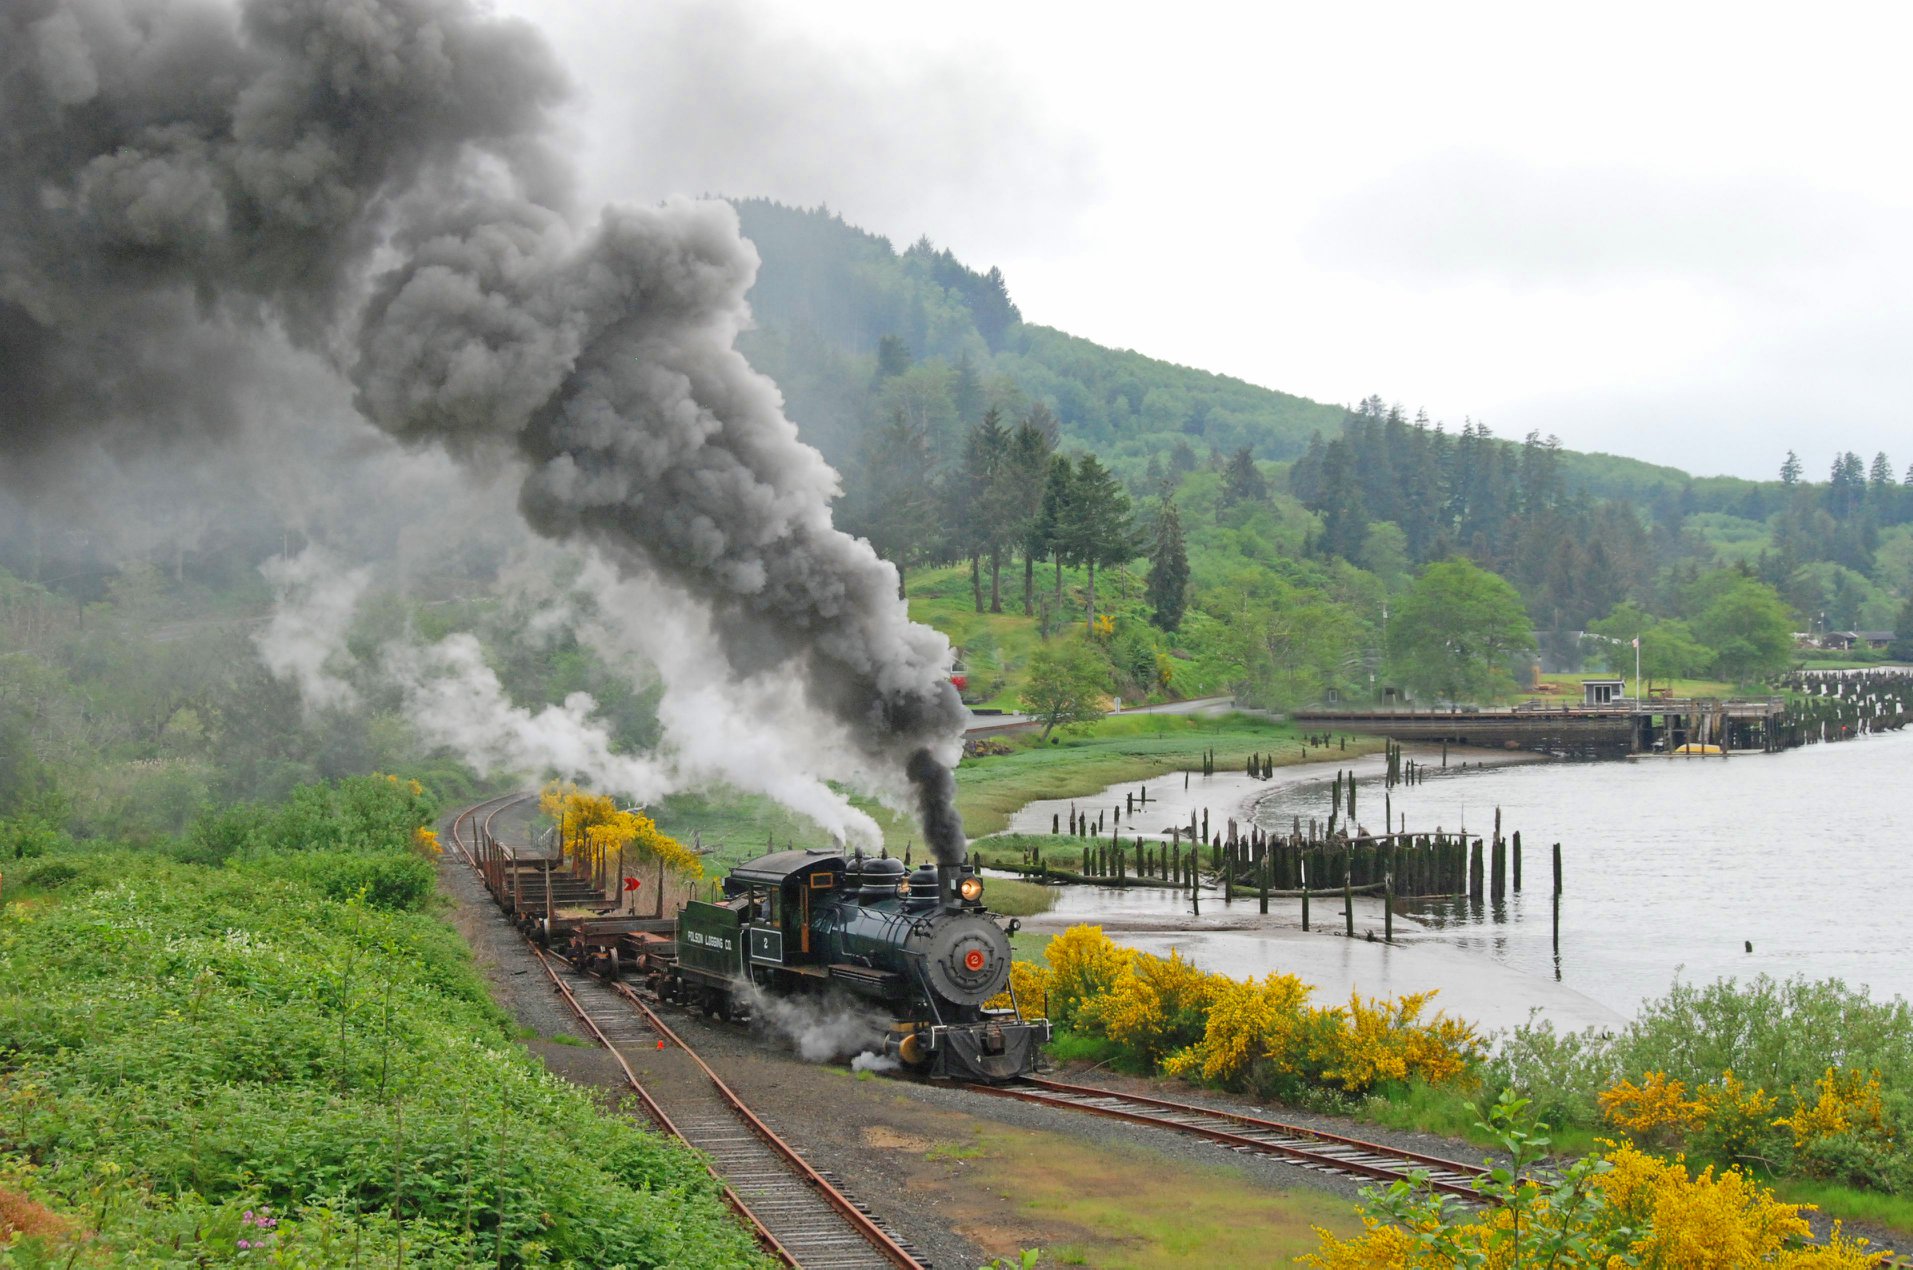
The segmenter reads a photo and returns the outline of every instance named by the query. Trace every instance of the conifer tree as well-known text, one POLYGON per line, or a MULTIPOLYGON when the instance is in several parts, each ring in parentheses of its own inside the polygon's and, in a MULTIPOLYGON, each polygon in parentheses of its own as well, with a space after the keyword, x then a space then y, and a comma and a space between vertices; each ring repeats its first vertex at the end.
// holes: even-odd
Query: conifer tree
POLYGON ((1121 563, 1133 557, 1135 544, 1129 497, 1113 474, 1089 453, 1080 458, 1070 487, 1069 514, 1064 525, 1064 536, 1070 558, 1088 567, 1086 625, 1093 627, 1096 614, 1095 585, 1097 567, 1121 563))
POLYGON ((1177 507, 1173 500, 1164 498, 1157 516, 1147 586, 1147 598, 1153 610, 1155 625, 1168 633, 1178 630, 1184 614, 1189 571, 1185 545, 1177 507))

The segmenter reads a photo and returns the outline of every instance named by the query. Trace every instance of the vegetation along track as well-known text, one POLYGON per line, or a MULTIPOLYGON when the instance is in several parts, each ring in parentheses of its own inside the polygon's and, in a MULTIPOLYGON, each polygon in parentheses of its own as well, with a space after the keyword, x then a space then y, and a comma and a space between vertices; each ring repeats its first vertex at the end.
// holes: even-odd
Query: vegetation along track
MULTIPOLYGON (((578 974, 528 941, 529 950, 586 1029, 610 1052, 648 1113, 662 1129, 699 1150, 724 1188, 725 1199, 754 1228, 762 1245, 786 1264, 806 1270, 860 1270, 890 1267, 927 1270, 905 1242, 882 1227, 758 1117, 715 1071, 628 986, 578 974)), ((454 818, 451 837, 462 858, 477 869, 474 850, 480 817, 486 835, 498 814, 531 796, 513 795, 474 805, 454 818)))
POLYGON ((1315 1171, 1389 1182, 1399 1180, 1416 1182, 1435 1191, 1477 1202, 1482 1199, 1472 1180, 1483 1170, 1455 1161, 1406 1151, 1309 1128, 1206 1107, 1035 1078, 1000 1086, 970 1085, 980 1092, 1051 1107, 1082 1111, 1203 1138, 1238 1151, 1270 1155, 1315 1171))

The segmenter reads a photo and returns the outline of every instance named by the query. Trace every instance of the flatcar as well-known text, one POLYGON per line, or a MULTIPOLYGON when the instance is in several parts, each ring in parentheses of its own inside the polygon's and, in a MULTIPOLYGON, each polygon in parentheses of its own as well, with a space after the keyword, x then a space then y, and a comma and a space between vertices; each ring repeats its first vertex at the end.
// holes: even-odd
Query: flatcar
POLYGON ((1017 1008, 991 1009, 985 1004, 1010 988, 1012 918, 1005 927, 983 902, 984 880, 968 865, 927 865, 910 871, 901 860, 825 848, 776 852, 733 869, 724 880, 721 899, 687 902, 678 912, 672 945, 652 944, 639 955, 637 968, 662 998, 693 1004, 728 1018, 745 1009, 755 992, 794 997, 840 990, 870 1001, 894 1019, 885 1048, 905 1066, 933 1077, 999 1082, 1031 1072, 1051 1031, 1046 1018, 1023 1018, 1017 1008))

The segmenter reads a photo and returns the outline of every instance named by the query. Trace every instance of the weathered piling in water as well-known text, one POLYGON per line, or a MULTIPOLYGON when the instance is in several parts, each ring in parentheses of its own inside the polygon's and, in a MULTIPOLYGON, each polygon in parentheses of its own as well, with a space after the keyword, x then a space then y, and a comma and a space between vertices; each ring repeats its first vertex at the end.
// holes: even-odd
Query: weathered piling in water
POLYGON ((1352 939, 1354 933, 1354 921, 1352 901, 1353 896, 1352 885, 1353 857, 1353 847, 1345 849, 1343 880, 1343 890, 1345 925, 1345 934, 1352 939))
POLYGON ((1483 844, 1481 839, 1477 838, 1472 841, 1469 860, 1469 877, 1468 892, 1470 900, 1479 903, 1484 899, 1484 875, 1483 844))
POLYGON ((1512 836, 1512 883, 1513 891, 1518 894, 1522 889, 1522 844, 1520 830, 1515 830, 1512 836))
POLYGON ((1399 855, 1397 843, 1391 842, 1388 847, 1386 869, 1384 881, 1384 942, 1392 942, 1392 922, 1396 891, 1396 881, 1399 855))

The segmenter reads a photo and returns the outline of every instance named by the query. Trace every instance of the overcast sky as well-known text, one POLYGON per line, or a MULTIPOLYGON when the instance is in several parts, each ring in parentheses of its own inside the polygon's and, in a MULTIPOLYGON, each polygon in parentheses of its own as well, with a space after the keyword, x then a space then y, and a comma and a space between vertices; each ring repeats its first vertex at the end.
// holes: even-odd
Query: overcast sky
POLYGON ((1458 426, 1469 415, 1511 438, 1539 428, 1574 448, 1618 452, 1708 473, 1771 477, 1790 447, 1819 480, 1840 448, 1913 464, 1913 246, 1908 246, 1911 9, 1888 6, 1283 6, 848 2, 500 0, 546 29, 582 87, 573 127, 596 201, 683 193, 758 194, 832 209, 902 245, 924 234, 976 267, 1002 266, 1025 317, 1081 336, 1335 403, 1375 393, 1458 426))

